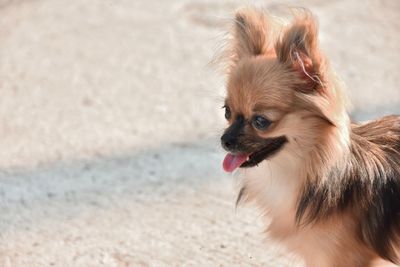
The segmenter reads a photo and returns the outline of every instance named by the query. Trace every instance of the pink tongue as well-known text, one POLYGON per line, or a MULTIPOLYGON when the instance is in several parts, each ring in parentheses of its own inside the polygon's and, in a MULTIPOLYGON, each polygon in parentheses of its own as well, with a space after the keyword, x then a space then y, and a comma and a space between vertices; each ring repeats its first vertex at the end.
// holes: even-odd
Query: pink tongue
POLYGON ((228 153, 225 157, 224 161, 223 162, 223 167, 226 172, 232 172, 246 161, 248 156, 247 154, 243 154, 235 155, 228 153))

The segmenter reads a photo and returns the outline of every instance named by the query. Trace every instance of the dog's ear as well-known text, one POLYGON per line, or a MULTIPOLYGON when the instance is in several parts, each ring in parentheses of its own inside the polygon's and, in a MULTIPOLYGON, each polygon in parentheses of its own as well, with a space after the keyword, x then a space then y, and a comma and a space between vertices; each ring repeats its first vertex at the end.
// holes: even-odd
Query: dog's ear
POLYGON ((305 93, 311 93, 317 90, 322 90, 324 79, 323 75, 324 71, 323 69, 324 65, 322 61, 323 59, 319 50, 318 41, 318 26, 316 20, 311 13, 305 11, 300 15, 295 16, 293 23, 288 26, 283 33, 283 35, 274 47, 279 61, 286 64, 294 70, 298 72, 304 83, 297 89, 305 93))
POLYGON ((270 39, 269 36, 271 29, 268 29, 268 24, 267 19, 264 14, 259 11, 253 9, 248 8, 244 9, 241 9, 236 12, 233 31, 232 55, 234 63, 236 63, 242 59, 248 57, 256 56, 266 54, 267 54, 273 49, 270 49, 269 44, 270 39))

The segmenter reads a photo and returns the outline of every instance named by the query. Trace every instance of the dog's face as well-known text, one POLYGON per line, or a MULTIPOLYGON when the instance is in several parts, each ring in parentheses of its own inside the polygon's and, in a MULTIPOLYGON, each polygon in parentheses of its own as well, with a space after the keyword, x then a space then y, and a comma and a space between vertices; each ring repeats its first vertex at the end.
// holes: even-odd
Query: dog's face
POLYGON ((225 101, 225 117, 229 123, 229 127, 225 131, 221 139, 222 146, 230 153, 225 162, 224 166, 227 171, 233 171, 238 165, 242 167, 251 167, 256 165, 262 161, 280 150, 288 140, 286 134, 281 134, 277 135, 280 120, 291 110, 293 94, 289 84, 285 84, 285 81, 290 82, 292 74, 288 72, 274 59, 259 57, 257 57, 241 61, 232 71, 228 81, 227 90, 227 97, 225 101))
POLYGON ((239 167, 252 167, 274 155, 281 152, 289 142, 296 142, 300 139, 306 144, 312 141, 322 126, 331 123, 324 113, 312 99, 318 99, 318 95, 322 95, 322 82, 323 78, 320 57, 317 47, 317 35, 315 23, 310 16, 288 27, 281 38, 275 44, 271 44, 268 23, 262 15, 253 11, 246 11, 237 13, 234 34, 232 54, 233 62, 229 73, 227 85, 227 95, 224 107, 228 126, 221 138, 221 144, 228 153, 224 161, 224 169, 230 172, 239 167))

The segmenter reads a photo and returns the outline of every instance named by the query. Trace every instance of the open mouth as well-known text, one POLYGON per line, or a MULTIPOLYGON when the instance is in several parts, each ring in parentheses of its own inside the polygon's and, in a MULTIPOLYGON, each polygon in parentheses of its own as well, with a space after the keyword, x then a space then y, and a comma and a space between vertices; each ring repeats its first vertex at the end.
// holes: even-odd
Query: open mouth
POLYGON ((236 154, 228 153, 225 158, 223 162, 223 167, 226 172, 232 172, 239 167, 244 168, 252 167, 257 165, 264 160, 270 157, 279 151, 284 145, 288 141, 285 135, 279 137, 267 139, 265 144, 263 148, 255 152, 251 153, 242 153, 236 154))

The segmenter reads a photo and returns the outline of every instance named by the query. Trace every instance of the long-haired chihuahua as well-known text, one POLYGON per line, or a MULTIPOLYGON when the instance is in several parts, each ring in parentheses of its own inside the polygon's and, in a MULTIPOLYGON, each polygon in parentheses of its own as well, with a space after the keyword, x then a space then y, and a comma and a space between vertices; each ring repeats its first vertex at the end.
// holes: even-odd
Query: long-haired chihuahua
POLYGON ((221 138, 222 147, 228 152, 223 162, 224 169, 230 173, 237 169, 242 180, 238 200, 255 203, 270 220, 268 231, 270 236, 284 245, 292 252, 300 256, 308 267, 335 267, 393 266, 400 263, 400 116, 389 116, 363 124, 352 123, 346 111, 346 103, 341 84, 318 47, 318 29, 315 17, 308 10, 297 10, 291 23, 282 24, 266 13, 250 8, 238 10, 234 22, 231 39, 227 49, 229 58, 225 114, 228 126, 221 138))

